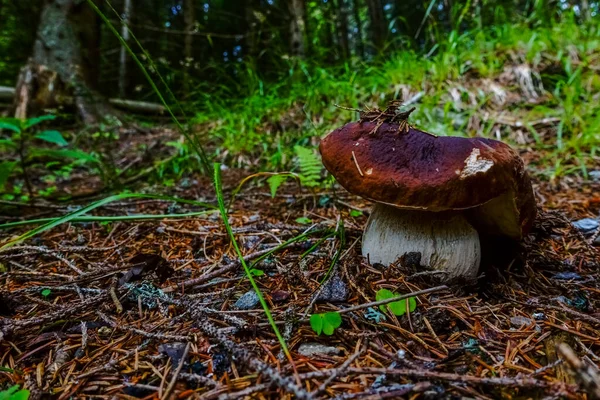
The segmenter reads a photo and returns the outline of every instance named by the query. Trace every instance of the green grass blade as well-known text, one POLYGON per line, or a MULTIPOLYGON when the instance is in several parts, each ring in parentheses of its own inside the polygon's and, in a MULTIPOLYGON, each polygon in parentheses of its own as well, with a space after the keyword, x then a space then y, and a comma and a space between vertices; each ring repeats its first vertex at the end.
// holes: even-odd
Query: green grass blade
MULTIPOLYGON (((216 212, 216 210, 212 210, 210 211, 205 211, 176 214, 146 214, 119 216, 83 216, 75 218, 69 221, 70 223, 83 222, 106 222, 129 221, 147 220, 166 219, 184 218, 205 215, 209 213, 216 212)), ((47 223, 54 220, 56 218, 41 218, 39 219, 27 220, 0 224, 0 230, 12 228, 20 226, 47 223)))
POLYGON ((340 242, 337 250, 331 262, 328 270, 326 274, 320 283, 321 285, 326 282, 330 275, 337 262, 338 262, 341 255, 342 250, 345 245, 346 240, 345 239, 345 230, 342 219, 340 220, 340 224, 339 228, 335 234, 338 238, 340 242))
MULTIPOLYGON (((263 260, 268 257, 272 254, 288 246, 293 243, 297 242, 310 236, 311 235, 322 232, 326 232, 328 230, 317 230, 315 231, 308 231, 301 234, 288 240, 259 257, 251 264, 251 268, 255 266, 263 260)), ((324 240, 331 236, 327 236, 322 239, 314 246, 309 250, 313 249, 324 240)), ((309 252, 305 252, 302 256, 303 258, 305 254, 309 252)))
POLYGON ((31 237, 65 223, 82 216, 88 212, 109 203, 120 200, 130 198, 134 198, 157 199, 175 201, 190 204, 201 205, 205 207, 209 207, 214 208, 214 206, 205 203, 197 202, 190 200, 178 199, 167 196, 160 196, 135 193, 125 193, 111 196, 93 203, 81 209, 61 217, 54 219, 43 225, 27 232, 17 238, 5 243, 0 249, 4 249, 31 237))
POLYGON ((121 44, 126 50, 134 61, 138 66, 156 94, 161 102, 180 131, 186 138, 195 150, 201 161, 204 170, 207 174, 210 173, 211 167, 209 160, 201 145, 194 140, 187 130, 182 125, 173 112, 171 108, 158 88, 147 70, 131 48, 105 15, 101 11, 94 2, 93 0, 85 0, 100 17, 109 29, 118 39, 121 44))
POLYGON ((437 0, 431 0, 430 4, 428 6, 425 14, 415 34, 414 38, 417 39, 425 23, 431 12, 436 1, 437 0))
MULTIPOLYGON (((126 23, 126 28, 130 35, 130 36, 142 52, 147 59, 150 66, 159 78, 165 89, 177 107, 181 112, 183 116, 187 119, 187 117, 184 109, 181 105, 174 93, 171 90, 166 81, 160 73, 158 68, 151 57, 149 53, 143 46, 134 33, 129 27, 126 23)), ((125 22, 122 18, 120 13, 113 7, 111 3, 107 1, 107 5, 123 25, 125 22)))
POLYGON ((244 269, 246 275, 259 299, 268 320, 279 342, 284 353, 289 360, 292 361, 291 355, 286 343, 277 326, 270 311, 269 307, 263 296, 261 291, 253 277, 249 267, 246 263, 243 255, 236 240, 228 220, 228 215, 223 196, 221 178, 220 167, 220 163, 215 163, 213 167, 214 179, 214 184, 221 216, 228 235, 233 246, 244 269))

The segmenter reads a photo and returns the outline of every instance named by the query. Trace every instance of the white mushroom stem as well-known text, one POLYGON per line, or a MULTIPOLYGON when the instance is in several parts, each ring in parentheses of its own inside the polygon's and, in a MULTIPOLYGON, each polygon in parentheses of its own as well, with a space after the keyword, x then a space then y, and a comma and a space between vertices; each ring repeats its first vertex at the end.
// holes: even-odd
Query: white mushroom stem
POLYGON ((423 211, 404 210, 381 204, 376 204, 373 209, 363 236, 362 247, 362 254, 369 259, 370 263, 379 263, 387 266, 395 262, 404 254, 410 252, 421 252, 421 264, 446 273, 445 279, 461 278, 472 279, 476 277, 480 265, 481 253, 479 235, 460 212, 443 212, 439 213, 423 211))

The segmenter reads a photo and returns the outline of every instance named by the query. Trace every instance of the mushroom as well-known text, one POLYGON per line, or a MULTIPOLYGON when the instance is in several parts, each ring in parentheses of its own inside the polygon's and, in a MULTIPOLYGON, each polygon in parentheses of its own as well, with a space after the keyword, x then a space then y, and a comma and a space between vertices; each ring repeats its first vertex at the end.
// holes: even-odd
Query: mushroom
POLYGON ((516 151, 502 142, 483 138, 439 137, 412 127, 405 120, 369 118, 363 116, 362 121, 350 123, 332 132, 321 141, 320 148, 323 164, 345 189, 375 203, 363 235, 362 253, 371 263, 392 264, 407 252, 420 252, 422 264, 446 273, 445 281, 457 278, 476 279, 481 259, 480 236, 505 237, 518 241, 528 232, 536 215, 536 206, 532 188, 522 160, 516 151))

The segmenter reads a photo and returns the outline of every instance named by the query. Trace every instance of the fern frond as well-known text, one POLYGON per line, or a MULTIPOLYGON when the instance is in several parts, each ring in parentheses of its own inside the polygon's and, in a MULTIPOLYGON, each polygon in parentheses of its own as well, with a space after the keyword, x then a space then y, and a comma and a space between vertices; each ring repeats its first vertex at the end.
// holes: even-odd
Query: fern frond
POLYGON ((322 164, 319 158, 312 149, 301 146, 295 146, 294 148, 297 158, 296 162, 299 169, 299 175, 302 185, 306 187, 315 187, 320 185, 322 171, 323 169, 322 164))
POLYGON ((272 198, 274 198, 278 189, 287 179, 289 175, 290 174, 277 174, 279 175, 274 175, 270 176, 267 180, 270 190, 272 198))

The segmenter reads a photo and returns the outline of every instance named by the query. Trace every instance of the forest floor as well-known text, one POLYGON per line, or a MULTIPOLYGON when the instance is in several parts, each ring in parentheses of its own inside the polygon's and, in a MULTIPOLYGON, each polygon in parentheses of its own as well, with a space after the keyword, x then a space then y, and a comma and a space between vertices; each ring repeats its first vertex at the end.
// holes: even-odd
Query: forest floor
MULTIPOLYGON (((68 223, 0 251, 2 287, 0 293, 0 381, 2 385, 21 384, 33 392, 31 398, 86 396, 92 398, 184 398, 194 395, 204 399, 265 398, 311 398, 368 399, 391 398, 590 398, 600 390, 591 376, 600 364, 600 248, 592 245, 594 239, 573 227, 572 222, 585 217, 597 218, 600 210, 600 182, 568 175, 550 182, 534 179, 534 187, 540 208, 534 229, 510 260, 491 260, 476 285, 440 284, 435 274, 419 274, 409 262, 386 268, 367 264, 360 254, 360 240, 370 204, 341 190, 309 191, 289 183, 273 198, 266 187, 247 185, 236 197, 229 216, 235 235, 290 349, 295 366, 286 359, 227 236, 217 209, 197 217, 159 220, 68 223), (400 294, 416 293, 417 309, 399 318, 372 305, 380 288, 400 294), (331 336, 315 334, 308 320, 311 314, 338 311, 344 320, 331 336), (575 353, 574 360, 563 353, 557 350, 558 343, 566 343, 575 353), (336 254, 340 260, 329 269, 336 254), (339 234, 342 220, 345 236, 339 234)), ((174 214, 203 210, 195 206, 151 199, 112 202, 95 210, 96 215, 174 214)), ((167 188, 145 187, 145 191, 217 203, 209 178, 188 177, 167 188)), ((73 210, 73 205, 45 202, 29 207, 3 202, 2 214, 30 218, 61 215, 73 210)), ((226 199, 248 172, 229 168, 223 172, 226 199)), ((27 227, 0 231, 0 244, 27 231, 27 227)), ((81 182, 70 187, 93 187, 94 181, 74 175, 81 182)), ((529 151, 526 160, 540 155, 529 151)))

